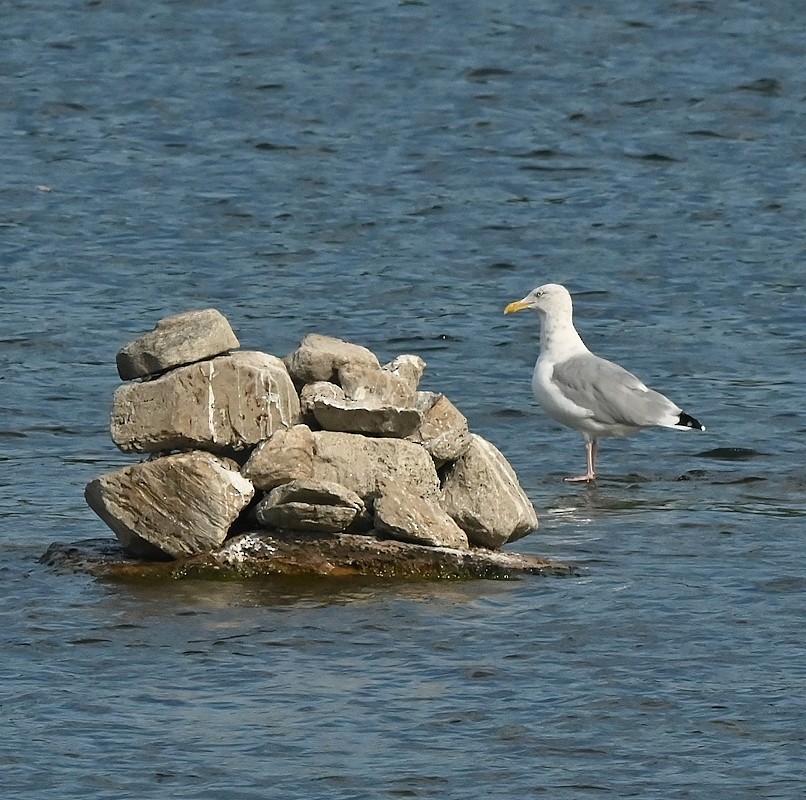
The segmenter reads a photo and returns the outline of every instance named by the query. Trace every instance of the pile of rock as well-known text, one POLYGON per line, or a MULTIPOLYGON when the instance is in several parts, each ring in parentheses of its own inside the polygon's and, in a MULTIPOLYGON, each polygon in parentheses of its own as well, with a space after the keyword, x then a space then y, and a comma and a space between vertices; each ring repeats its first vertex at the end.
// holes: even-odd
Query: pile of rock
POLYGON ((326 537, 358 535, 462 551, 497 548, 537 528, 537 515, 505 458, 492 444, 469 431, 466 419, 445 395, 418 390, 425 363, 418 356, 402 355, 383 366, 369 349, 330 337, 311 333, 284 359, 261 352, 243 351, 227 320, 215 309, 185 313, 159 321, 155 329, 130 343, 117 354, 117 367, 124 384, 116 390, 111 416, 111 439, 124 452, 149 455, 146 459, 92 480, 84 492, 89 506, 110 526, 126 549, 142 558, 183 558, 220 549, 227 538, 264 528, 274 538, 300 533, 326 537))

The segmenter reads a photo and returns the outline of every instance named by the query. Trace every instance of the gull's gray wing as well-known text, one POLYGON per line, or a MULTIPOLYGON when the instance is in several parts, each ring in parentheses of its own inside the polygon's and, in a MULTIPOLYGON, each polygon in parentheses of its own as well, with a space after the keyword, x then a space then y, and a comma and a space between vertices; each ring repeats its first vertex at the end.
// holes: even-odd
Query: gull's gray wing
POLYGON ((639 428, 658 425, 668 421, 670 415, 679 415, 680 409, 666 397, 655 391, 647 388, 636 376, 616 364, 588 352, 554 365, 552 379, 562 394, 577 405, 590 411, 595 421, 605 425, 622 425, 639 428))

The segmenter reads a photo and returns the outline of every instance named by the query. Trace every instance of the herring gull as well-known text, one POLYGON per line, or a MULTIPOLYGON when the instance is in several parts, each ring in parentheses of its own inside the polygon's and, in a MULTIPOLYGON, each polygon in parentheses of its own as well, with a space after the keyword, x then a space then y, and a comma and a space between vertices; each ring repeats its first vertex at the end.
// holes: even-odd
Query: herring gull
POLYGON ((587 468, 585 475, 565 479, 571 481, 594 481, 596 476, 595 465, 599 438, 629 436, 644 428, 654 427, 705 430, 704 426, 663 395, 649 388, 635 376, 620 366, 595 355, 586 347, 573 324, 571 295, 563 285, 547 284, 533 290, 522 299, 506 306, 504 313, 508 314, 527 309, 535 310, 540 318, 540 351, 532 378, 532 389, 536 400, 552 418, 565 425, 581 432, 585 440, 587 468))

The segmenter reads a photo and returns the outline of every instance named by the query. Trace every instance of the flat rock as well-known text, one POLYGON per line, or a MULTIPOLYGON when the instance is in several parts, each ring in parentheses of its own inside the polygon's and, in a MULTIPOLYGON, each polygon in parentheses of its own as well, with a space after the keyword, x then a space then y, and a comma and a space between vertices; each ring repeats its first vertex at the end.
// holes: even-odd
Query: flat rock
POLYGON ((121 385, 114 394, 110 431, 113 441, 124 452, 163 452, 175 449, 202 448, 224 453, 242 450, 269 438, 278 429, 295 425, 300 421, 299 398, 282 360, 261 352, 242 351, 175 369, 154 380, 121 385))
POLYGON ((132 552, 147 558, 166 556, 178 558, 220 547, 234 521, 250 501, 254 493, 253 485, 239 473, 236 463, 202 451, 194 451, 171 455, 140 463, 105 474, 89 483, 84 491, 87 503, 115 533, 123 546, 132 552))
MULTIPOLYGON (((416 408, 391 406, 385 404, 376 396, 369 395, 357 400, 348 398, 343 388, 331 382, 319 381, 302 387, 301 395, 301 411, 305 419, 312 417, 316 426, 329 431, 354 433, 372 436, 403 438, 418 428, 422 420, 422 412, 416 408)), ((382 374, 382 370, 378 369, 369 371, 382 374)))
POLYGON ((445 395, 429 392, 418 392, 418 405, 423 415, 421 424, 407 438, 425 448, 439 466, 447 462, 454 461, 466 452, 471 443, 471 436, 466 418, 445 395))
POLYGON ((401 489, 393 484, 387 483, 381 488, 379 496, 374 500, 374 527, 380 534, 399 540, 424 545, 468 549, 468 538, 454 520, 438 505, 401 489))
POLYGON ((292 378, 300 384, 312 383, 316 381, 336 381, 339 369, 347 364, 360 364, 379 369, 380 364, 376 356, 367 348, 333 337, 313 333, 305 336, 296 350, 286 356, 285 361, 292 378))
POLYGON ((373 438, 356 434, 326 431, 314 431, 315 453, 313 464, 313 478, 336 482, 357 493, 368 504, 384 481, 398 483, 411 493, 439 503, 440 491, 439 481, 433 461, 423 447, 403 439, 377 437, 373 438))
POLYGON ((226 318, 217 309, 209 309, 186 312, 165 318, 159 321, 153 330, 135 339, 119 351, 116 358, 118 372, 122 380, 142 378, 161 373, 179 366, 209 359, 239 347, 239 342, 226 318))
POLYGON ((312 405, 313 414, 318 424, 325 430, 330 431, 355 433, 373 436, 403 438, 414 432, 419 426, 422 420, 422 414, 415 408, 410 408, 379 404, 370 400, 341 400, 322 398, 314 398, 312 405))
POLYGON ((293 481, 275 488, 259 502, 254 511, 255 518, 259 524, 288 531, 330 532, 335 533, 347 530, 365 511, 365 504, 356 493, 336 483, 307 478, 293 481))
POLYGON ((107 579, 137 581, 238 578, 274 577, 347 578, 365 577, 392 579, 516 579, 525 575, 568 577, 580 574, 573 566, 530 555, 482 549, 466 550, 425 546, 352 534, 300 534, 283 537, 264 530, 251 531, 229 539, 219 550, 170 562, 148 562, 134 560, 111 540, 87 540, 70 544, 53 543, 39 561, 62 573, 84 573, 107 579))
POLYGON ((533 505, 520 486, 514 470, 498 449, 478 435, 471 433, 471 443, 467 451, 453 464, 444 480, 442 506, 467 534, 470 544, 495 549, 507 542, 516 540, 537 528, 538 520, 533 505))
POLYGON ((311 477, 313 471, 314 439, 310 428, 302 423, 289 428, 280 428, 267 440, 258 444, 241 470, 242 474, 252 482, 256 489, 267 491, 281 485, 298 479, 311 477))

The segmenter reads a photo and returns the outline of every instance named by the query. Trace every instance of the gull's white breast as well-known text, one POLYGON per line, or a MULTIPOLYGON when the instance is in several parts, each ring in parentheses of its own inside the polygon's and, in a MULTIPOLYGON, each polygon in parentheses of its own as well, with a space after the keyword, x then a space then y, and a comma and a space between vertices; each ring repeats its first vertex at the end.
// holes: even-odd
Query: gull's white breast
POLYGON ((543 359, 538 359, 532 376, 532 389, 536 400, 552 418, 567 426, 584 432, 595 433, 598 426, 586 424, 594 417, 591 410, 578 405, 563 395, 556 383, 552 381, 553 369, 553 364, 543 359))

